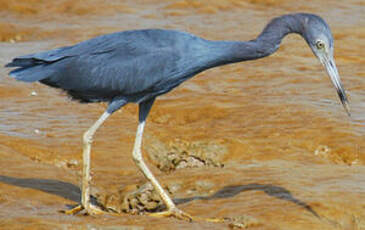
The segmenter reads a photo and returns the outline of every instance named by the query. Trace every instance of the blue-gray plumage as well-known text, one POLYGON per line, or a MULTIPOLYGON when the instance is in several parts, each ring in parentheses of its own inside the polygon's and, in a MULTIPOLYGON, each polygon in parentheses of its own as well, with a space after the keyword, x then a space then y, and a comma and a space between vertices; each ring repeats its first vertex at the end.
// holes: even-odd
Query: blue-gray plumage
POLYGON ((109 102, 107 110, 91 128, 84 134, 84 162, 82 196, 82 204, 68 213, 73 213, 83 209, 90 213, 98 210, 89 202, 89 188, 90 146, 93 134, 108 116, 127 103, 138 103, 140 108, 139 123, 133 155, 135 161, 143 173, 161 196, 168 210, 159 215, 191 219, 189 215, 177 209, 175 205, 156 180, 143 161, 140 149, 145 120, 156 97, 168 92, 196 74, 210 68, 226 64, 256 59, 266 57, 277 50, 283 37, 290 33, 300 34, 306 41, 314 53, 325 67, 339 95, 345 110, 349 113, 348 102, 333 59, 333 40, 330 29, 324 20, 317 15, 300 13, 286 15, 273 19, 256 39, 244 42, 238 41, 211 41, 191 34, 178 31, 154 29, 126 31, 100 36, 80 43, 76 45, 18 57, 5 67, 17 67, 9 73, 15 79, 27 82, 33 82, 37 81, 50 86, 63 89, 74 99, 84 102, 109 102))

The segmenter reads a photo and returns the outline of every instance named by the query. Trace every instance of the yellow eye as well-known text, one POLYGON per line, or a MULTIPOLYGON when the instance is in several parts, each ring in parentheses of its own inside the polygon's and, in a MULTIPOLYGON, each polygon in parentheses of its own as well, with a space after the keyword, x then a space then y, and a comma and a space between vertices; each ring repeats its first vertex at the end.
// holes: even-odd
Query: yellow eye
POLYGON ((317 50, 318 49, 323 49, 325 46, 324 42, 320 40, 319 39, 316 43, 317 50))

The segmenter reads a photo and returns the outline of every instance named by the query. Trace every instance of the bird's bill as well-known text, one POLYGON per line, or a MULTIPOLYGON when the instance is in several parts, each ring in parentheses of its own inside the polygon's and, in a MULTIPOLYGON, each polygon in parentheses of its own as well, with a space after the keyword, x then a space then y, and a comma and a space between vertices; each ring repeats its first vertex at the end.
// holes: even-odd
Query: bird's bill
POLYGON ((339 75, 333 58, 325 58, 323 61, 323 63, 332 82, 335 87, 340 99, 343 106, 349 117, 350 115, 351 117, 349 104, 345 90, 341 82, 340 76, 339 75))

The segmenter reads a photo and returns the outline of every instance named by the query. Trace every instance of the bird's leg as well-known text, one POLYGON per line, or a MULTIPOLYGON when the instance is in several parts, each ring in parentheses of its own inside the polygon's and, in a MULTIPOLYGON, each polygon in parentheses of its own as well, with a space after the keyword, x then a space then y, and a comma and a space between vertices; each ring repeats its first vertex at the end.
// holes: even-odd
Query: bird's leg
POLYGON ((142 155, 141 149, 143 132, 145 124, 145 120, 152 106, 154 99, 144 102, 140 103, 139 110, 139 123, 136 135, 134 147, 133 152, 133 159, 146 178, 150 181, 156 191, 160 196, 167 207, 167 211, 159 213, 154 213, 150 215, 155 216, 165 216, 163 217, 173 216, 179 219, 184 219, 190 221, 193 219, 190 215, 178 209, 166 192, 164 190, 147 166, 144 161, 142 155))
POLYGON ((146 119, 154 101, 154 98, 148 101, 140 103, 139 108, 139 123, 136 135, 134 147, 133 152, 133 158, 135 162, 144 175, 151 183, 162 199, 168 210, 162 212, 154 213, 150 213, 149 216, 160 217, 173 217, 184 220, 193 221, 198 221, 203 220, 201 221, 216 222, 223 222, 225 219, 209 218, 204 218, 194 217, 188 214, 177 208, 173 201, 169 196, 164 190, 147 166, 143 159, 141 150, 143 133, 144 128, 146 119))
POLYGON ((89 214, 95 214, 102 213, 103 211, 90 203, 90 188, 89 184, 90 180, 90 155, 91 145, 93 140, 93 136, 96 131, 102 124, 110 115, 110 113, 106 111, 102 115, 83 135, 83 168, 82 179, 81 204, 70 210, 64 211, 67 214, 75 214, 83 210, 84 210, 89 214))
POLYGON ((139 123, 135 141, 133 152, 133 159, 146 178, 151 182, 154 188, 158 193, 167 207, 167 211, 159 213, 154 213, 149 215, 156 216, 173 216, 177 218, 191 221, 192 217, 188 214, 185 213, 177 208, 171 199, 168 195, 164 190, 147 166, 144 161, 142 156, 141 147, 143 131, 145 124, 145 120, 139 123))

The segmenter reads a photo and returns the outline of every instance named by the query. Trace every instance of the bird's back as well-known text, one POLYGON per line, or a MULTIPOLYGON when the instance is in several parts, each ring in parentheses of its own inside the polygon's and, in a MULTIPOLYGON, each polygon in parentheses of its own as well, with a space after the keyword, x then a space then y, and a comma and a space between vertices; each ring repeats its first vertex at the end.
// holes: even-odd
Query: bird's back
POLYGON ((209 41, 200 38, 190 34, 171 30, 150 29, 148 30, 137 30, 120 32, 101 36, 70 46, 14 58, 12 62, 5 66, 10 67, 18 67, 9 74, 19 80, 30 82, 39 81, 47 85, 65 90, 75 99, 85 102, 100 101, 109 101, 116 97, 124 97, 131 102, 138 102, 147 98, 167 92, 178 85, 187 78, 204 69, 205 57, 209 51, 209 41))

